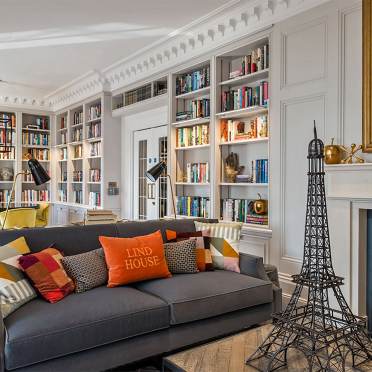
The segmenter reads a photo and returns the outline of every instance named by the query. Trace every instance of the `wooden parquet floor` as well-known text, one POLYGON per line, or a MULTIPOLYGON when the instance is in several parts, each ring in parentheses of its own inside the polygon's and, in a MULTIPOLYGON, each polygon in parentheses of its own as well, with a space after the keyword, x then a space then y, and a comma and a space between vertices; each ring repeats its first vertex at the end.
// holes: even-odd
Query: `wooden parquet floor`
MULTIPOLYGON (((271 325, 265 325, 235 335, 181 352, 165 358, 180 369, 173 369, 178 372, 182 371, 191 372, 252 372, 257 370, 245 364, 246 359, 255 351, 257 347, 269 333, 272 327, 271 325)), ((294 350, 288 350, 288 367, 277 370, 281 372, 304 372, 309 370, 303 354, 294 350)), ((354 369, 349 366, 346 369, 347 372, 356 371, 372 371, 372 360, 359 369, 354 369)))

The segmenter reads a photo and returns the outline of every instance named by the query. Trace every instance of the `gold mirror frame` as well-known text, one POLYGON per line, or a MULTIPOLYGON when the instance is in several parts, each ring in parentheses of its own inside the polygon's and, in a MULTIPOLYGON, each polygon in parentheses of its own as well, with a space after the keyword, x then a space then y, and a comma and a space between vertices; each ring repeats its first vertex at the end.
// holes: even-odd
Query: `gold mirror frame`
POLYGON ((372 39, 372 28, 371 24, 372 20, 372 0, 363 0, 363 76, 362 75, 363 82, 363 129, 363 152, 372 153, 372 75, 372 45, 371 47, 372 39))

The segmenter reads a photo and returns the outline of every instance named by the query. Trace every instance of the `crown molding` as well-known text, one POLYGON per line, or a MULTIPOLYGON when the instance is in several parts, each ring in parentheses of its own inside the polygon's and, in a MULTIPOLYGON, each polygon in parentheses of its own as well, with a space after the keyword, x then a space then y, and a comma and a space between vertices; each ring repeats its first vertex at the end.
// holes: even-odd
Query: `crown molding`
POLYGON ((53 111, 57 111, 104 91, 112 91, 122 89, 130 85, 143 80, 153 75, 168 71, 176 66, 203 55, 232 42, 255 33, 287 18, 330 1, 331 0, 232 0, 214 11, 184 27, 175 31, 166 37, 126 58, 100 71, 92 71, 65 85, 42 99, 25 99, 18 97, 13 97, 9 99, 21 103, 40 105, 53 111))
POLYGON ((10 95, 0 95, 0 106, 15 108, 19 108, 35 110, 42 111, 54 111, 52 106, 49 101, 43 98, 30 97, 10 95))

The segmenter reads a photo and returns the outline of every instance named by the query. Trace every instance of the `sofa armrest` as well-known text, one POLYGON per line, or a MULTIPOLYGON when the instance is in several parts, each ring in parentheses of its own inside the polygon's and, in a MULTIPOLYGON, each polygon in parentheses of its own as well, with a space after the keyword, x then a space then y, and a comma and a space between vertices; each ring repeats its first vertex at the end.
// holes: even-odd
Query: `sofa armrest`
MULTIPOLYGON (((267 281, 271 281, 266 273, 263 262, 263 259, 264 258, 240 252, 239 254, 240 258, 240 264, 239 262, 241 274, 250 276, 267 281)), ((273 313, 282 312, 282 289, 273 284, 273 313)))
POLYGON ((250 276, 260 279, 268 281, 270 281, 270 280, 265 271, 265 270, 262 257, 260 257, 240 252, 239 254, 240 258, 239 263, 241 273, 250 276))

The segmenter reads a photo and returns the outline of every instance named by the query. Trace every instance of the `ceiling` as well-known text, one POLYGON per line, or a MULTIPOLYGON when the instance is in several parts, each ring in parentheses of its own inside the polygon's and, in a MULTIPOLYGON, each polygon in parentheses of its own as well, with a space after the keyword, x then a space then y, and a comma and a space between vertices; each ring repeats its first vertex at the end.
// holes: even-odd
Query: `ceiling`
POLYGON ((2 14, 0 25, 0 77, 5 83, 0 83, 0 94, 43 97, 91 70, 100 70, 165 37, 169 34, 225 4, 227 0, 64 0, 0 0, 0 14, 2 14))

